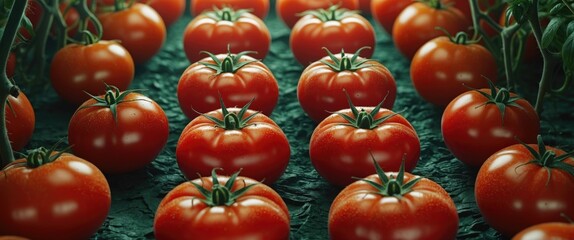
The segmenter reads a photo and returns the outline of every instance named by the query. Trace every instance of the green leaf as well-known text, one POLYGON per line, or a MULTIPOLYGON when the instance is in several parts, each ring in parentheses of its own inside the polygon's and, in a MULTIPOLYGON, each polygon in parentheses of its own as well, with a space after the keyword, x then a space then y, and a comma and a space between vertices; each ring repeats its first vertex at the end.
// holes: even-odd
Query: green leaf
POLYGON ((546 48, 555 40, 557 35, 559 31, 566 21, 566 19, 561 17, 556 17, 558 18, 552 18, 543 33, 542 38, 542 48, 546 48))
MULTIPOLYGON (((563 62, 566 69, 567 67, 570 71, 574 71, 574 32, 571 32, 566 39, 562 48, 562 53, 561 51, 563 62)), ((571 25, 573 24, 568 24, 571 25)))
POLYGON ((551 9, 549 13, 551 14, 549 15, 557 15, 560 11, 566 7, 563 3, 559 3, 557 4, 551 9))

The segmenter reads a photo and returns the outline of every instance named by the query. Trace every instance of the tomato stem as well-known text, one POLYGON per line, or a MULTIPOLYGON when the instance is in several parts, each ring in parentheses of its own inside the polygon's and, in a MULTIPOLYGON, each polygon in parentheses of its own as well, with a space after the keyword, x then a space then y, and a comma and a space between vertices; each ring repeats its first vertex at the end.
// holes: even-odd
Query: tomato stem
POLYGON ((6 127, 6 119, 5 110, 7 103, 7 98, 16 87, 6 74, 6 68, 9 55, 19 27, 20 22, 24 14, 28 1, 22 1, 16 0, 11 7, 7 23, 0 40, 0 67, 1 71, 0 88, 0 161, 0 168, 2 168, 15 160, 11 147, 6 127))
POLYGON ((231 191, 227 188, 224 186, 219 185, 215 185, 212 187, 212 191, 211 195, 213 203, 214 204, 218 206, 222 206, 229 202, 229 200, 231 195, 231 191))
POLYGON ((213 183, 211 191, 196 183, 192 182, 190 183, 195 186, 205 199, 201 199, 201 201, 211 207, 216 206, 229 206, 235 203, 236 199, 243 195, 250 189, 256 185, 256 184, 247 185, 233 192, 231 191, 241 170, 238 171, 233 174, 224 185, 221 185, 217 177, 216 170, 219 170, 215 167, 212 171, 212 181, 213 183))
POLYGON ((223 9, 221 15, 221 20, 224 21, 230 21, 232 20, 231 11, 230 13, 229 9, 223 9))
POLYGON ((241 129, 241 122, 238 116, 234 113, 230 113, 224 116, 224 129, 229 130, 234 130, 241 129))

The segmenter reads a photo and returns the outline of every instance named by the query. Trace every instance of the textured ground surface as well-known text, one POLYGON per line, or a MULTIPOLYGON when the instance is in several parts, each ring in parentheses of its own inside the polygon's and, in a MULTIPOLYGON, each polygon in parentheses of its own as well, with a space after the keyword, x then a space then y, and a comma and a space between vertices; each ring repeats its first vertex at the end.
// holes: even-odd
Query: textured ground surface
MULTIPOLYGON (((147 64, 138 67, 136 78, 130 88, 149 89, 144 93, 158 102, 166 112, 170 122, 170 137, 167 145, 161 154, 152 164, 136 172, 119 176, 108 176, 112 191, 113 204, 107 220, 93 239, 153 239, 153 217, 158 204, 166 193, 185 180, 177 167, 174 151, 179 135, 188 121, 179 108, 176 96, 176 87, 180 75, 189 64, 184 54, 181 41, 183 29, 191 18, 187 14, 168 30, 168 39, 161 52, 147 64)), ((308 142, 315 126, 300 107, 296 97, 296 86, 302 68, 294 59, 288 47, 289 31, 273 14, 265 20, 272 32, 273 41, 270 53, 264 61, 274 73, 280 85, 280 100, 272 116, 289 138, 292 150, 291 162, 283 176, 272 186, 288 204, 291 216, 291 239, 328 239, 327 228, 327 217, 330 204, 340 190, 323 180, 312 167, 308 155, 308 142)), ((409 63, 397 52, 388 36, 376 25, 378 40, 374 57, 389 68, 397 80, 398 92, 394 109, 400 111, 414 126, 418 132, 421 144, 421 158, 413 173, 430 178, 444 187, 454 199, 461 220, 458 238, 463 239, 501 239, 498 233, 483 222, 474 200, 473 188, 476 171, 467 167, 453 157, 443 143, 440 131, 440 119, 442 110, 422 101, 413 88, 409 76, 409 63)), ((37 128, 30 146, 51 145, 59 139, 67 137, 67 124, 75 109, 59 100, 50 86, 46 86, 43 96, 38 95, 31 97, 37 114, 37 128)), ((564 97, 551 97, 546 103, 546 111, 542 118, 542 131, 548 144, 570 150, 574 148, 572 101, 563 104, 564 97)))

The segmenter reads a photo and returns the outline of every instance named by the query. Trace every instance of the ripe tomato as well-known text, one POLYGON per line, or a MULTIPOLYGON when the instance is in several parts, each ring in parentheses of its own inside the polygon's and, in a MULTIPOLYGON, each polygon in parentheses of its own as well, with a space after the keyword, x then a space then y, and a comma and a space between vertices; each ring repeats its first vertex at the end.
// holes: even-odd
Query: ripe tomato
POLYGON ((344 89, 351 94, 351 99, 356 105, 363 106, 375 106, 384 99, 383 108, 392 109, 396 95, 396 86, 395 79, 387 68, 381 64, 375 61, 362 58, 356 53, 351 57, 345 53, 338 54, 334 56, 329 52, 327 53, 331 56, 324 57, 321 61, 317 61, 308 66, 302 73, 298 83, 297 92, 298 99, 303 109, 315 122, 319 122, 331 114, 329 113, 350 107, 343 92, 344 89))
POLYGON ((423 240, 454 239, 457 233, 459 220, 456 207, 449 195, 441 186, 431 180, 404 172, 404 165, 399 172, 385 173, 377 164, 377 173, 355 182, 343 189, 332 203, 329 214, 329 233, 332 240, 394 239, 419 239, 423 240))
POLYGON ((11 52, 8 57, 7 61, 6 70, 5 69, 7 77, 10 78, 14 77, 15 73, 16 63, 16 58, 15 54, 11 52))
POLYGON ((213 168, 223 168, 226 175, 239 170, 243 168, 243 175, 270 184, 276 181, 286 169, 290 156, 290 146, 284 133, 271 119, 264 115, 248 109, 250 102, 241 109, 235 108, 227 109, 223 104, 221 109, 204 114, 192 120, 184 129, 177 144, 176 151, 176 156, 179 168, 188 179, 192 179, 199 174, 204 176, 209 174, 213 168))
POLYGON ((85 92, 95 95, 99 95, 105 93, 104 83, 116 86, 121 90, 127 89, 134 76, 134 64, 132 58, 126 49, 118 43, 114 41, 99 41, 99 42, 87 45, 71 44, 61 49, 55 54, 50 67, 50 77, 52 85, 60 97, 69 102, 75 105, 79 105, 90 98, 85 92))
POLYGON ((10 96, 8 98, 9 105, 7 105, 5 109, 6 119, 6 127, 11 145, 13 151, 20 151, 28 143, 31 138, 34 131, 35 123, 35 115, 34 110, 30 102, 24 93, 20 91, 17 98, 10 96))
POLYGON ((496 60, 489 50, 478 44, 466 42, 467 36, 464 32, 460 32, 454 40, 444 36, 436 38, 428 42, 419 49, 414 56, 411 63, 410 72, 411 79, 416 90, 425 100, 435 105, 443 107, 452 101, 457 96, 467 91, 469 87, 474 88, 488 88, 488 81, 496 82, 497 74, 497 69, 496 60))
POLYGON ((415 130, 405 118, 387 109, 379 109, 380 105, 376 107, 362 107, 358 111, 351 103, 351 108, 338 111, 325 119, 316 127, 312 135, 309 148, 310 158, 315 168, 320 175, 333 184, 343 186, 352 183, 354 177, 366 177, 374 173, 371 153, 382 168, 392 171, 398 171, 402 160, 406 161, 406 168, 408 172, 414 169, 418 161, 420 153, 420 146, 419 139, 415 130), (342 115, 348 116, 352 121, 345 119, 342 115))
POLYGON ((535 225, 527 228, 523 230, 513 237, 512 240, 536 240, 540 239, 559 240, 566 240, 571 239, 574 234, 574 224, 570 223, 554 222, 544 223, 535 225))
POLYGON ((109 40, 119 40, 123 46, 127 49, 136 64, 140 64, 144 63, 153 57, 160 49, 165 41, 166 33, 166 27, 160 15, 152 8, 146 4, 136 3, 130 7, 116 12, 106 12, 98 14, 98 18, 102 24, 103 30, 103 34, 102 39, 109 40))
POLYGON ((155 10, 161 17, 166 26, 169 26, 178 20, 184 13, 186 4, 186 0, 137 0, 142 3, 146 3, 155 10))
POLYGON ((437 1, 438 5, 434 6, 421 2, 415 2, 406 7, 399 15, 394 23, 392 30, 393 41, 395 45, 404 56, 411 60, 417 50, 428 41, 440 36, 444 34, 444 32, 435 28, 440 27, 451 33, 466 31, 470 26, 467 20, 460 10, 449 6, 441 4, 437 1))
POLYGON ((488 224, 506 236, 510 237, 522 230, 533 225, 548 222, 562 222, 566 220, 559 215, 562 213, 568 216, 574 216, 574 190, 574 177, 573 173, 574 159, 563 151, 543 144, 539 138, 539 145, 533 144, 528 145, 516 144, 502 149, 491 156, 481 167, 476 179, 475 190, 476 200, 481 213, 488 224))
POLYGON ((362 57, 369 58, 373 55, 375 44, 375 35, 373 27, 365 18, 354 12, 340 9, 336 6, 332 6, 328 10, 318 11, 308 14, 299 20, 292 30, 290 37, 290 46, 295 58, 304 66, 306 66, 326 56, 324 47, 332 52, 337 52, 343 49, 349 52, 354 52, 363 47, 370 47, 361 53, 362 57))
POLYGON ((245 11, 236 11, 230 8, 222 8, 224 9, 205 13, 193 19, 187 26, 184 32, 183 41, 184 48, 187 57, 192 64, 198 61, 202 58, 201 52, 205 51, 217 54, 226 53, 229 48, 239 52, 246 51, 255 51, 252 55, 254 58, 262 60, 268 53, 271 41, 271 35, 264 22, 255 16, 245 11))
POLYGON ((412 0, 371 0, 371 11, 374 18, 385 30, 388 34, 392 34, 393 25, 396 19, 401 12, 409 5, 414 2, 412 0))
POLYGON ((0 188, 4 197, 0 198, 0 235, 16 235, 32 239, 44 239, 55 236, 59 239, 65 240, 72 239, 87 239, 96 232, 106 218, 111 204, 110 188, 103 174, 92 164, 71 154, 53 154, 44 149, 40 149, 44 153, 36 154, 44 164, 39 166, 33 163, 32 159, 27 163, 23 158, 10 164, 0 172, 0 188))
POLYGON ((540 124, 538 116, 530 103, 505 89, 497 90, 493 87, 486 89, 468 91, 455 98, 445 109, 442 118, 441 127, 444 140, 446 145, 456 158, 473 167, 480 167, 490 155, 503 148, 517 143, 517 139, 527 142, 535 142, 540 128, 540 124), (487 97, 483 94, 492 95, 487 97))
POLYGON ((216 176, 214 169, 212 177, 205 177, 182 183, 167 194, 161 202, 156 212, 154 223, 154 229, 155 237, 159 240, 180 240, 203 239, 223 240, 250 239, 270 239, 285 240, 289 239, 290 223, 288 208, 280 196, 271 188, 252 179, 235 174, 230 177, 224 176, 216 176))
POLYGON ((288 27, 292 28, 301 17, 299 14, 309 10, 324 9, 328 8, 335 5, 339 5, 341 8, 345 8, 351 10, 355 10, 359 9, 359 0, 315 0, 311 1, 307 0, 276 0, 276 11, 279 16, 288 27))
POLYGON ((270 5, 269 0, 251 0, 247 1, 243 0, 193 0, 191 3, 191 11, 192 15, 197 16, 206 11, 212 11, 214 7, 221 8, 226 7, 230 7, 236 10, 245 9, 250 10, 250 14, 251 13, 261 19, 265 19, 268 13, 270 5))
POLYGON ((213 55, 191 65, 186 69, 179 80, 177 92, 180 107, 187 117, 192 119, 198 116, 198 112, 203 113, 218 109, 220 106, 217 100, 220 94, 227 104, 233 106, 240 106, 244 105, 255 97, 251 109, 260 111, 264 114, 269 116, 276 105, 279 95, 278 85, 277 81, 271 72, 262 62, 258 61, 251 57, 247 56, 248 52, 244 52, 237 54, 232 54, 228 52, 228 54, 213 55))
POLYGON ((155 159, 166 143, 169 133, 168 120, 164 112, 159 105, 147 97, 132 91, 121 92, 116 88, 110 87, 105 95, 88 100, 77 109, 70 121, 68 131, 68 140, 75 154, 89 161, 106 173, 122 173, 131 171, 141 168, 155 159))

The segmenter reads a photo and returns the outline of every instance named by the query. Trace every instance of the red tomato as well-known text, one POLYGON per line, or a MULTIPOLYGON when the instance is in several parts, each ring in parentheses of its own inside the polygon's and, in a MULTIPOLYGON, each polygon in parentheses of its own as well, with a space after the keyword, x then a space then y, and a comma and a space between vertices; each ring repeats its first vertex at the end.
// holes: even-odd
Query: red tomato
POLYGON ((89 161, 106 173, 122 173, 132 171, 145 166, 155 159, 166 143, 169 134, 168 119, 160 106, 149 98, 133 91, 128 91, 121 93, 116 89, 110 89, 105 95, 87 101, 79 107, 70 120, 68 131, 68 140, 75 154, 89 161))
POLYGON ((392 34, 393 25, 396 19, 401 12, 409 5, 414 2, 412 0, 371 0, 371 11, 374 18, 385 30, 388 34, 392 34))
POLYGON ((199 174, 203 176, 208 175, 213 168, 224 168, 224 174, 228 175, 241 169, 244 176, 271 184, 277 180, 285 170, 288 164, 290 156, 290 146, 285 135, 275 122, 266 116, 247 109, 249 104, 242 109, 234 108, 227 110, 224 105, 221 109, 204 114, 192 120, 184 129, 177 144, 176 151, 177 162, 180 169, 188 179, 192 179, 199 174), (213 118, 223 121, 217 124, 213 118))
POLYGON ((375 106, 384 99, 383 108, 392 109, 396 95, 396 86, 395 79, 387 68, 381 64, 373 60, 369 60, 358 57, 353 61, 349 60, 358 55, 349 58, 349 54, 338 54, 332 57, 338 61, 334 61, 329 57, 325 57, 320 61, 315 62, 308 66, 302 73, 298 83, 297 92, 298 99, 303 109, 315 122, 319 122, 328 116, 333 112, 350 107, 343 91, 344 89, 351 94, 351 99, 356 105, 363 106, 375 106), (343 62, 350 62, 350 65, 343 64, 343 62))
POLYGON ((328 181, 336 185, 344 186, 353 182, 355 177, 363 178, 374 173, 371 153, 379 165, 388 171, 398 171, 402 160, 406 160, 406 170, 410 171, 416 167, 420 153, 420 146, 419 139, 415 130, 405 118, 387 109, 374 110, 374 107, 361 107, 358 111, 353 105, 350 109, 341 110, 323 120, 315 129, 312 135, 309 148, 310 158, 317 172, 328 181), (341 114, 348 116, 356 122, 351 122, 342 117, 341 114), (378 123, 379 119, 385 119, 378 123))
POLYGON ((428 41, 440 36, 445 35, 443 31, 436 29, 436 27, 440 27, 451 33, 466 31, 470 26, 464 15, 458 9, 445 5, 439 4, 440 6, 434 7, 422 2, 415 2, 405 8, 399 15, 394 23, 392 33, 394 43, 401 53, 411 60, 417 50, 428 41))
POLYGON ((29 141, 33 135, 35 124, 35 115, 34 110, 30 102, 24 93, 20 91, 17 98, 10 96, 8 98, 9 105, 7 105, 5 109, 6 119, 6 126, 12 149, 15 151, 20 151, 29 141))
POLYGON ((264 22, 255 16, 249 13, 241 11, 235 11, 229 8, 225 8, 221 10, 212 12, 207 12, 193 19, 187 26, 184 32, 183 41, 184 48, 187 57, 191 63, 199 61, 202 57, 201 51, 205 51, 217 54, 226 53, 229 48, 237 52, 248 51, 255 51, 252 56, 257 59, 264 59, 269 50, 271 41, 271 35, 264 22))
POLYGON ((160 15, 152 8, 146 4, 136 3, 130 7, 116 12, 106 12, 98 14, 98 18, 102 24, 103 30, 103 34, 102 39, 109 40, 119 40, 123 46, 127 49, 137 65, 144 63, 153 57, 160 49, 165 41, 166 33, 166 27, 160 15))
POLYGON ((324 9, 328 8, 334 5, 338 5, 342 8, 345 8, 351 10, 359 10, 359 0, 315 0, 311 1, 307 0, 276 0, 276 11, 278 15, 289 28, 292 28, 301 17, 299 14, 309 10, 324 9))
MULTIPOLYGON (((166 26, 169 26, 178 20, 184 13, 186 4, 186 0, 137 0, 142 3, 146 3, 155 10, 161 17, 166 26)), ((192 1, 195 2, 197 1, 192 1)))
POLYGON ((26 238, 15 236, 0 236, 0 240, 28 240, 30 239, 26 238))
POLYGON ((37 166, 27 165, 24 159, 17 160, 0 171, 0 188, 4 197, 0 198, 0 235, 16 235, 33 239, 44 239, 55 236, 59 239, 65 240, 70 239, 87 239, 94 234, 105 220, 111 205, 110 189, 104 175, 92 164, 71 154, 64 154, 59 157, 48 152, 43 155, 57 158, 53 161, 44 161, 45 165, 37 166))
POLYGON ((574 176, 571 172, 567 172, 567 167, 574 168, 574 159, 561 150, 551 147, 544 146, 542 142, 542 152, 535 143, 528 145, 530 149, 521 144, 516 144, 505 148, 492 155, 481 167, 476 179, 475 190, 476 200, 481 213, 488 224, 506 236, 510 237, 522 230, 533 225, 548 222, 562 222, 566 221, 559 215, 562 213, 568 216, 574 216, 574 190, 574 176))
POLYGON ((513 237, 512 240, 537 240, 541 239, 556 240, 567 240, 571 239, 574 234, 574 224, 570 223, 553 222, 549 223, 544 223, 532 226, 523 230, 513 237))
POLYGON ((15 73, 16 63, 16 58, 15 54, 11 52, 8 57, 7 61, 6 72, 7 77, 10 78, 14 77, 15 73))
POLYGON ((540 122, 538 116, 530 103, 505 89, 494 91, 487 89, 478 90, 492 96, 488 98, 476 90, 468 91, 455 98, 445 109, 442 118, 441 127, 444 140, 446 145, 456 158, 473 167, 479 167, 495 152, 503 148, 517 143, 517 138, 526 142, 535 142, 540 128, 540 122), (497 102, 504 107, 504 114, 498 106, 497 102))
POLYGON ((425 100, 435 105, 443 107, 452 101, 457 96, 467 91, 469 87, 474 88, 488 88, 488 81, 496 82, 497 78, 497 69, 496 60, 489 50, 478 44, 466 42, 467 35, 462 32, 457 35, 456 39, 450 39, 444 36, 436 38, 428 42, 420 48, 414 56, 411 63, 410 72, 411 79, 416 90, 425 100))
POLYGON ((377 173, 366 178, 355 182, 343 189, 332 203, 329 214, 329 233, 332 240, 396 239, 418 239, 423 240, 454 239, 457 233, 459 220, 456 207, 449 195, 440 185, 426 178, 422 178, 402 171, 385 174, 377 165, 377 173), (411 187, 407 186, 408 183, 415 183, 411 187))
POLYGON ((104 83, 116 86, 121 90, 127 89, 134 76, 134 64, 132 58, 126 49, 118 43, 114 41, 99 41, 99 42, 87 45, 71 44, 59 50, 54 57, 50 69, 50 77, 52 85, 60 97, 73 104, 79 105, 90 98, 84 91, 94 95, 99 95, 105 93, 104 83))
POLYGON ((343 49, 349 52, 354 52, 363 47, 371 47, 360 53, 362 57, 369 58, 373 55, 375 44, 375 34, 372 25, 363 17, 356 13, 342 9, 338 9, 335 5, 325 12, 316 12, 317 15, 313 14, 308 14, 299 20, 292 30, 290 37, 290 46, 295 58, 304 66, 306 66, 326 56, 324 47, 332 52, 338 52, 343 49))
POLYGON ((251 13, 261 19, 265 19, 268 13, 270 5, 269 0, 251 0, 247 1, 243 0, 192 0, 191 3, 191 11, 192 15, 197 16, 201 14, 206 11, 212 11, 214 7, 221 8, 226 7, 230 7, 236 10, 245 9, 250 10, 250 14, 251 13))
POLYGON ((235 175, 230 177, 218 176, 205 177, 191 181, 184 182, 169 192, 161 202, 156 212, 154 223, 154 229, 155 237, 159 240, 185 240, 200 239, 223 240, 252 239, 268 239, 285 240, 289 239, 290 221, 287 206, 280 196, 271 188, 252 179, 235 175), (200 189, 208 193, 203 193, 200 189))
POLYGON ((245 55, 245 52, 237 54, 221 54, 211 57, 206 58, 189 66, 184 72, 179 80, 177 92, 180 107, 187 117, 192 119, 198 116, 198 112, 203 113, 218 109, 220 106, 217 100, 221 94, 226 103, 231 106, 242 106, 255 97, 251 109, 260 111, 264 114, 269 116, 276 105, 279 95, 278 85, 277 81, 271 72, 263 63, 245 55), (217 63, 218 60, 220 63, 216 69, 208 65, 217 63))

